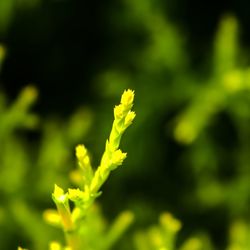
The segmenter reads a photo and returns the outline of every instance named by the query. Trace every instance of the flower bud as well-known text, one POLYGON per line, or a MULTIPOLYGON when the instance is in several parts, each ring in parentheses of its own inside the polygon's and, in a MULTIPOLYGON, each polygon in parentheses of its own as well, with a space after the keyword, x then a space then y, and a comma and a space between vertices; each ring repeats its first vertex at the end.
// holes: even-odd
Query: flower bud
POLYGON ((124 112, 123 107, 120 103, 120 105, 115 106, 114 111, 114 115, 115 119, 122 119, 123 117, 123 110, 124 112))
POLYGON ((129 106, 133 104, 134 98, 134 91, 133 91, 129 89, 127 91, 126 89, 122 95, 121 100, 121 104, 125 106, 129 106))
POLYGON ((51 250, 61 250, 62 249, 61 245, 57 242, 54 241, 50 243, 49 248, 51 250))
POLYGON ((64 194, 64 193, 63 189, 58 186, 55 183, 54 191, 52 195, 55 201, 55 202, 62 203, 63 203, 67 201, 67 194, 64 194))
POLYGON ((76 148, 76 155, 78 159, 78 160, 82 160, 87 154, 87 150, 84 145, 78 145, 76 148))
POLYGON ((68 194, 68 196, 70 200, 74 201, 78 201, 84 199, 85 195, 83 191, 82 191, 78 188, 76 189, 68 189, 69 196, 68 194))
POLYGON ((116 150, 113 154, 111 159, 112 163, 112 165, 116 167, 122 164, 127 155, 127 153, 123 153, 120 149, 118 150, 116 150))
POLYGON ((136 115, 137 114, 133 111, 129 111, 125 118, 125 122, 124 123, 125 127, 127 127, 132 124, 133 121, 136 115))

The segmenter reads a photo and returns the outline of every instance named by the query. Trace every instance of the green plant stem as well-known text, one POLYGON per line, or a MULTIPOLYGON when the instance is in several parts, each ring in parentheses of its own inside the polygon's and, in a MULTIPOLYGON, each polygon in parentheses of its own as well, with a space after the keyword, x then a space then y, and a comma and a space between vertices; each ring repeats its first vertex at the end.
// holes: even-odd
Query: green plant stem
POLYGON ((80 250, 80 240, 75 229, 74 223, 73 223, 69 209, 65 207, 66 206, 62 203, 56 203, 57 209, 62 221, 62 226, 63 224, 64 231, 66 238, 67 244, 71 249, 72 250, 80 250))

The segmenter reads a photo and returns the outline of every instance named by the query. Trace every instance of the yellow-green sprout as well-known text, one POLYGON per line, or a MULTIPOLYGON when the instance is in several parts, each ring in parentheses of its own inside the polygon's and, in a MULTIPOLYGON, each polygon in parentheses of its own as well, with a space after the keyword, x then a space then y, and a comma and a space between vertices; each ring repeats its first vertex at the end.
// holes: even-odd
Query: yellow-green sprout
MULTIPOLYGON (((79 184, 79 188, 69 188, 66 194, 63 189, 56 185, 52 196, 57 208, 57 212, 49 210, 44 215, 45 219, 51 224, 57 225, 57 226, 61 224, 65 233, 67 243, 67 247, 73 250, 88 249, 92 249, 89 242, 86 235, 85 224, 88 220, 89 212, 91 206, 95 200, 100 194, 100 188, 107 179, 111 171, 112 171, 122 164, 128 154, 123 152, 119 148, 121 138, 126 129, 131 125, 135 117, 135 112, 131 110, 133 106, 134 96, 134 91, 129 89, 124 91, 119 105, 115 106, 114 111, 114 119, 111 131, 106 143, 105 149, 98 167, 95 172, 91 166, 90 157, 86 148, 84 145, 78 145, 75 152, 79 167, 78 172, 82 176, 77 180, 83 182, 79 184), (74 208, 70 209, 69 201, 74 202, 74 208)), ((129 212, 125 212, 119 216, 103 240, 101 249, 109 249, 131 223, 133 219, 133 215, 129 212)), ((49 245, 51 250, 63 249, 60 244, 56 242, 53 242, 49 245)))

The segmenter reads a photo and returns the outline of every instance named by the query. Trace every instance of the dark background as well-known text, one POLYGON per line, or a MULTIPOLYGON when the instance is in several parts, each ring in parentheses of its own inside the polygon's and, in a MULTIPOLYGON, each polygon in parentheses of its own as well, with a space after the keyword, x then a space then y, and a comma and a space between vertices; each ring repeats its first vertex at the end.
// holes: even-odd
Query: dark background
MULTIPOLYGON (((70 113, 73 108, 83 103, 91 103, 98 101, 92 86, 94 77, 100 72, 115 65, 119 67, 126 67, 130 62, 129 54, 142 46, 146 39, 140 27, 124 27, 116 18, 123 14, 124 4, 120 1, 81 1, 73 0, 69 1, 63 0, 57 1, 45 0, 33 8, 16 8, 7 30, 1 36, 1 41, 8 46, 8 55, 1 78, 3 87, 11 96, 15 96, 21 87, 25 86, 29 83, 34 83, 39 88, 41 95, 38 107, 40 111, 46 113, 51 112, 70 113), (67 106, 61 107, 63 102, 67 102, 67 106)), ((211 52, 211 46, 220 18, 227 13, 231 13, 236 16, 240 24, 241 43, 248 49, 250 36, 248 31, 250 21, 248 1, 214 1, 204 2, 191 0, 193 1, 159 1, 163 11, 169 18, 183 33, 186 40, 185 45, 191 59, 191 64, 194 69, 204 67, 211 52)))

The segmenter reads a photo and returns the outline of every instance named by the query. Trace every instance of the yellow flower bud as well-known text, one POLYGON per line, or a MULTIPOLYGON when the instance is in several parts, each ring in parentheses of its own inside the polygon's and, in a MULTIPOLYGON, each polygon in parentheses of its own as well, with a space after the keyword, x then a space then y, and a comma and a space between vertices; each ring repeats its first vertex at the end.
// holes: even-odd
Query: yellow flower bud
POLYGON ((127 127, 132 124, 133 121, 136 115, 137 114, 133 111, 129 111, 125 118, 125 122, 124 123, 125 127, 127 127))
POLYGON ((116 106, 115 105, 114 111, 114 115, 115 119, 122 119, 123 117, 123 112, 124 110, 122 105, 121 104, 116 106))
POLYGON ((83 179, 84 184, 88 184, 87 185, 90 183, 93 176, 93 171, 91 165, 89 156, 87 150, 84 145, 78 145, 76 148, 76 155, 78 159, 78 163, 80 168, 82 169, 83 179))
POLYGON ((54 199, 58 202, 63 203, 65 202, 67 198, 67 194, 64 194, 64 193, 63 189, 58 186, 55 184, 53 195, 54 199))
POLYGON ((83 191, 82 191, 78 188, 76 189, 68 189, 69 196, 68 194, 69 199, 74 200, 72 201, 83 199, 85 198, 85 195, 83 191))
POLYGON ((57 242, 54 241, 50 243, 49 248, 51 250, 61 250, 62 249, 60 244, 57 242))
POLYGON ((54 189, 54 194, 57 198, 58 197, 62 195, 64 195, 64 193, 63 189, 59 187, 59 186, 55 184, 54 189))
POLYGON ((134 91, 133 91, 129 89, 127 91, 126 89, 122 95, 121 100, 121 104, 125 106, 129 106, 133 104, 134 98, 134 91))
POLYGON ((111 161, 112 161, 112 165, 118 166, 122 164, 127 155, 127 153, 123 153, 120 149, 118 150, 117 150, 113 153, 111 161))
POLYGON ((87 150, 84 145, 78 145, 76 148, 76 155, 79 160, 84 158, 87 154, 87 150))

